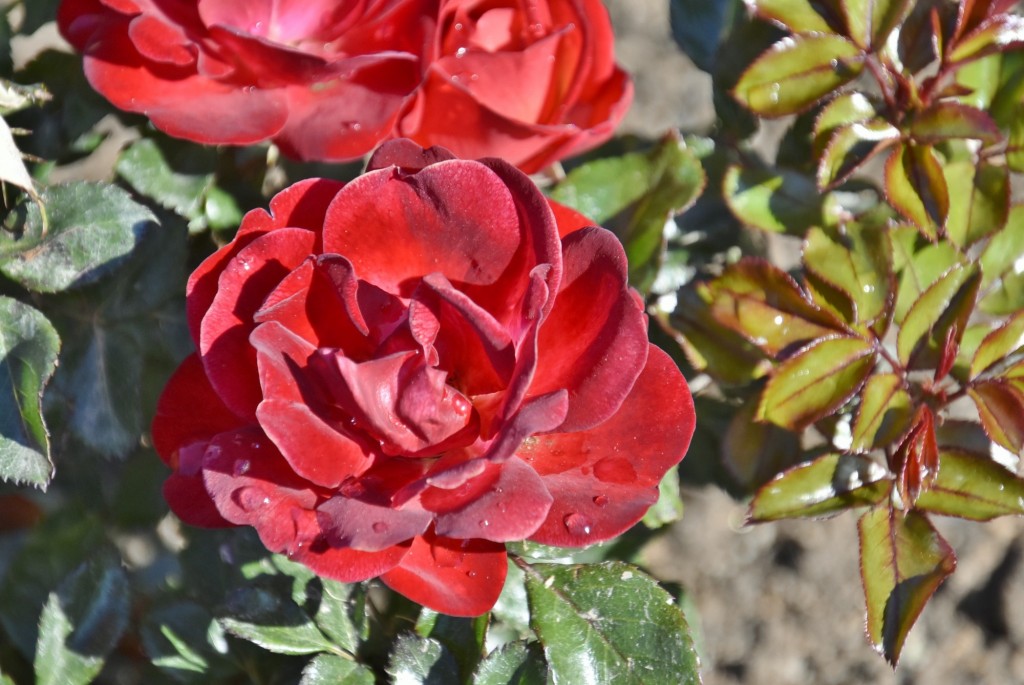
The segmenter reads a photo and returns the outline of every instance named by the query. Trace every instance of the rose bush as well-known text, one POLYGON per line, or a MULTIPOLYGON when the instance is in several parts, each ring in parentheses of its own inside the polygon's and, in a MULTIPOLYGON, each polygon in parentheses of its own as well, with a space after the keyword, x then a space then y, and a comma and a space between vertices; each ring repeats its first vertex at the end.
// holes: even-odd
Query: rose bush
POLYGON ((694 428, 693 404, 683 377, 670 358, 647 341, 647 322, 640 297, 626 285, 626 257, 615 236, 568 209, 549 203, 525 175, 501 160, 466 161, 401 140, 387 144, 372 157, 368 172, 345 186, 329 180, 301 181, 245 217, 235 239, 201 264, 188 281, 188 319, 197 350, 172 377, 159 403, 152 430, 155 447, 174 471, 164 486, 169 505, 185 522, 202 526, 251 525, 270 550, 287 554, 321 574, 348 582, 380 576, 387 585, 420 603, 451 615, 476 615, 492 608, 507 574, 504 542, 526 539, 557 546, 583 546, 617 536, 638 521, 657 498, 660 479, 683 458, 694 428))
POLYGON ((144 114, 167 134, 207 144, 248 144, 272 139, 287 155, 300 159, 343 160, 360 157, 385 139, 401 134, 426 145, 444 144, 463 157, 500 155, 531 172, 609 139, 632 99, 631 81, 613 62, 611 26, 601 0, 553 0, 521 4, 498 0, 262 0, 256 3, 220 0, 62 0, 58 17, 61 32, 83 55, 90 84, 120 109, 144 114))

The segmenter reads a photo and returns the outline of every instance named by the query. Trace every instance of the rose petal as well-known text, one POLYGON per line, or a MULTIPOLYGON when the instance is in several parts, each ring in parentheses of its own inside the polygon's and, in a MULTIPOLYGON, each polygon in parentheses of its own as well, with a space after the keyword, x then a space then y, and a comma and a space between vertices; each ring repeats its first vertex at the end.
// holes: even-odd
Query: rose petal
POLYGON ((332 498, 318 507, 318 521, 329 545, 340 548, 349 548, 372 552, 379 551, 409 540, 425 531, 431 521, 430 513, 415 507, 398 508, 378 505, 356 499, 341 496, 332 498))
POLYGON ((436 611, 454 616, 475 616, 488 612, 493 606, 502 590, 507 572, 507 558, 503 545, 480 539, 458 540, 436 536, 430 531, 415 539, 410 550, 397 567, 381 575, 381 580, 394 590, 414 601, 436 611))
POLYGON ((407 173, 413 173, 435 163, 456 159, 455 155, 443 147, 432 147, 424 149, 410 140, 402 138, 385 142, 372 154, 367 163, 366 172, 382 169, 391 166, 398 167, 407 173))
POLYGON ((128 33, 133 44, 145 58, 181 66, 195 62, 194 46, 191 50, 191 43, 182 29, 162 21, 150 15, 142 14, 134 18, 129 25, 128 33))
POLYGON ((164 498, 173 513, 185 524, 205 528, 232 527, 234 523, 228 521, 221 515, 207 491, 202 474, 188 475, 172 473, 164 483, 162 490, 164 498))
POLYGON ((346 548, 337 548, 329 546, 320 531, 316 513, 311 511, 301 511, 296 517, 300 540, 295 549, 289 552, 289 557, 294 561, 304 564, 318 575, 345 583, 360 582, 377 576, 395 567, 407 553, 411 546, 411 540, 393 546, 377 552, 369 552, 346 548))
POLYGON ((573 209, 554 200, 548 199, 548 202, 555 216, 558 228, 559 237, 563 238, 571 233, 583 228, 595 226, 595 222, 573 209))
POLYGON ((657 498, 658 484, 666 472, 680 461, 688 448, 695 424, 693 403, 685 381, 671 357, 652 345, 646 365, 618 412, 602 424, 586 431, 544 435, 528 440, 518 451, 518 455, 540 475, 554 499, 546 521, 529 539, 545 544, 559 546, 578 546, 595 543, 620 534, 638 521, 657 498))
POLYGON ((307 341, 274 320, 258 325, 249 337, 249 343, 255 352, 262 398, 294 401, 326 406, 329 402, 329 397, 313 379, 315 374, 307 370, 316 348, 307 341))

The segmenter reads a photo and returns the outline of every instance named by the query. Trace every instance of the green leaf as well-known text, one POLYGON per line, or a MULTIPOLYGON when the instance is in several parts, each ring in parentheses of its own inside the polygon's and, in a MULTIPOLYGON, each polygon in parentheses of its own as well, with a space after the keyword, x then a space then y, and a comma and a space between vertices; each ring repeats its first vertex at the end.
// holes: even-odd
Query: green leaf
POLYGON ((1019 173, 1024 172, 1024 104, 1017 104, 1014 110, 1015 115, 1007 125, 1008 131, 1006 154, 1006 162, 1010 170, 1019 173))
POLYGON ((438 641, 408 633, 402 633, 397 638, 386 669, 387 673, 393 677, 393 682, 411 685, 450 685, 461 682, 457 663, 449 651, 438 641))
POLYGON ((36 191, 33 181, 25 165, 21 153, 14 140, 10 127, 4 119, 0 116, 0 183, 9 183, 21 188, 27 192, 35 201, 39 202, 39 196, 36 191))
POLYGON ((946 227, 947 236, 959 247, 965 249, 1000 230, 1007 222, 1010 200, 1010 187, 1009 174, 1006 167, 983 163, 977 165, 968 159, 946 163, 944 170, 947 186, 958 191, 950 194, 950 204, 946 227))
POLYGON ((670 595, 639 569, 622 562, 613 561, 592 565, 523 564, 531 611, 531 624, 544 648, 553 683, 651 683, 696 684, 700 682, 697 658, 684 616, 670 595))
POLYGON ((893 288, 894 284, 891 245, 884 231, 873 227, 868 228, 851 222, 835 233, 816 228, 809 231, 804 244, 803 259, 805 267, 820 279, 839 289, 851 302, 854 308, 855 322, 865 327, 871 326, 877 333, 883 333, 887 325, 889 311, 893 302, 893 288))
POLYGON ((864 93, 854 91, 839 94, 823 107, 816 118, 812 132, 814 157, 819 158, 830 140, 836 131, 851 124, 867 122, 877 118, 877 113, 874 104, 864 93))
POLYGON ((939 515, 952 516, 978 521, 987 521, 1004 515, 1024 515, 1024 480, 993 460, 966 451, 943 448, 940 452, 940 468, 931 486, 920 495, 916 505, 918 509, 939 515))
POLYGON ((40 620, 39 633, 34 665, 37 685, 83 685, 92 681, 101 669, 107 656, 116 645, 128 624, 130 605, 130 592, 127 578, 120 564, 120 559, 112 554, 102 554, 88 562, 63 581, 56 591, 50 594, 40 620))
POLYGON ((472 685, 547 685, 547 668, 542 650, 538 642, 517 641, 508 643, 493 651, 482 661, 473 677, 472 685))
POLYGON ((369 622, 366 613, 366 587, 362 584, 346 584, 326 578, 317 578, 304 587, 306 592, 316 588, 317 611, 314 620, 323 633, 336 645, 347 652, 354 654, 358 651, 360 645, 369 635, 369 622))
POLYGON ((953 139, 974 139, 986 144, 992 144, 1001 140, 1002 136, 997 125, 988 114, 977 108, 951 101, 940 101, 933 104, 913 118, 909 127, 909 137, 918 144, 933 144, 953 139))
POLYGON ((821 518, 849 509, 877 504, 886 498, 892 486, 885 469, 869 458, 858 455, 827 454, 808 463, 787 470, 762 487, 752 499, 748 513, 748 521, 752 523, 795 518, 821 518))
POLYGON ((684 506, 680 493, 679 474, 676 468, 668 470, 659 483, 659 497, 655 504, 647 511, 642 520, 643 524, 648 528, 654 530, 683 519, 684 506))
POLYGON ((856 122, 840 126, 835 129, 821 155, 817 170, 817 184, 821 189, 831 188, 846 181, 868 161, 894 144, 899 140, 900 132, 885 120, 878 118, 862 122, 856 122))
POLYGON ((867 631, 870 642, 893 666, 897 663, 907 635, 927 602, 939 586, 955 570, 956 560, 952 549, 933 527, 925 516, 915 511, 904 514, 884 504, 865 513, 858 522, 861 554, 861 572, 867 607, 867 631))
POLYGON ((993 118, 998 125, 1003 125, 992 106, 993 100, 999 89, 1000 74, 1002 67, 1002 55, 992 54, 987 57, 971 62, 958 68, 955 73, 955 87, 964 88, 970 91, 956 97, 956 101, 986 112, 993 118))
POLYGON ((815 7, 818 3, 807 0, 756 0, 750 3, 756 16, 766 20, 778 22, 795 33, 829 33, 833 32, 827 21, 817 12, 815 7))
POLYGON ((711 3, 704 0, 670 0, 670 23, 672 35, 675 41, 699 69, 708 73, 714 68, 716 53, 723 37, 732 23, 732 16, 743 7, 740 0, 717 0, 711 3))
POLYGON ((224 631, 205 607, 188 600, 180 600, 154 609, 146 615, 139 633, 144 651, 151 663, 169 676, 180 682, 200 683, 227 677, 235 670, 227 658, 228 646, 224 631))
POLYGON ((902 272, 894 313, 894 320, 901 325, 911 307, 917 302, 925 291, 929 288, 944 274, 959 265, 966 266, 956 248, 947 241, 929 245, 918 251, 909 250, 907 244, 897 238, 901 235, 907 235, 910 231, 899 228, 891 232, 893 239, 894 268, 902 272))
POLYGON ((1016 205, 1011 207, 1004 229, 993 236, 978 259, 983 274, 982 289, 985 294, 979 305, 982 310, 990 314, 1005 315, 1014 314, 1024 306, 1024 254, 1024 205, 1016 205))
POLYGON ((902 364, 915 368, 932 368, 938 361, 949 336, 958 343, 966 327, 967 320, 973 309, 981 279, 981 272, 973 264, 966 267, 953 267, 928 288, 910 308, 897 336, 897 355, 902 364))
POLYGON ((1002 362, 1012 355, 1015 362, 1017 354, 1024 345, 1024 312, 1017 312, 1015 315, 987 334, 978 346, 970 365, 969 380, 974 380, 983 373, 991 369, 998 372, 998 368, 994 369, 996 364, 1002 362))
POLYGON ((317 656, 307 664, 302 673, 302 678, 299 685, 372 685, 376 682, 373 671, 368 668, 349 659, 334 655, 322 654, 317 656))
POLYGON ((1024 453, 1024 383, 1000 378, 972 384, 968 389, 969 395, 976 405, 985 431, 993 441, 1018 456, 1024 453))
POLYGON ((905 435, 910 428, 914 414, 910 396, 906 389, 904 380, 894 373, 872 375, 867 381, 861 393, 861 402, 857 417, 853 425, 851 451, 866 452, 891 445, 905 435))
POLYGON ((908 0, 842 0, 841 4, 847 21, 848 34, 859 46, 870 51, 877 51, 883 47, 892 31, 905 20, 914 4, 908 0))
POLYGON ((757 114, 767 117, 774 117, 797 113, 856 77, 863 68, 863 56, 859 48, 851 42, 837 35, 820 34, 790 36, 779 41, 750 65, 742 75, 733 90, 734 97, 757 114))
POLYGON ((486 614, 473 618, 451 617, 425 608, 421 611, 415 627, 416 631, 421 637, 433 639, 442 644, 455 659, 461 673, 468 677, 475 669, 485 653, 484 642, 490 617, 486 614))
POLYGON ((754 419, 759 408, 756 401, 748 401, 736 411, 724 432, 721 442, 721 459, 728 472, 744 490, 748 491, 758 487, 785 469, 798 462, 802 456, 798 435, 770 423, 758 422, 754 419))
POLYGON ((777 367, 764 389, 758 411, 758 418, 795 431, 801 430, 838 409, 858 391, 874 367, 875 353, 872 344, 860 338, 836 336, 814 341, 777 367))
POLYGON ((60 340, 54 328, 42 313, 27 305, 10 298, 0 296, 0 397, 4 398, 0 403, 0 480, 33 485, 45 489, 53 476, 53 466, 50 456, 49 436, 42 413, 41 404, 43 390, 56 368, 60 340))
MULTIPOLYGON (((989 112, 1001 127, 1006 128, 1019 119, 1020 104, 1024 98, 1024 54, 1019 51, 1011 51, 992 56, 977 63, 983 63, 991 61, 998 63, 998 82, 987 108, 983 107, 989 112)), ((960 68, 958 74, 963 72, 966 68, 960 68)))
POLYGON ((225 630, 235 636, 256 644, 273 653, 297 655, 324 652, 337 652, 337 648, 328 640, 311 619, 289 598, 282 598, 266 587, 246 586, 237 589, 230 594, 225 605, 219 611, 218 621, 225 630))
POLYGON ((723 183, 723 196, 729 208, 738 219, 745 224, 769 232, 801 236, 812 226, 823 224, 822 211, 823 198, 813 180, 798 172, 786 170, 751 169, 733 165, 727 170, 723 183))
POLYGON ((157 221, 146 207, 135 202, 127 192, 115 186, 85 183, 49 187, 40 194, 49 220, 45 227, 37 204, 22 205, 13 227, 9 216, 6 231, 0 231, 0 272, 28 289, 50 293, 81 286, 95 281, 122 263, 157 221), (12 239, 12 231, 18 234, 12 239))
POLYGON ((885 164, 885 189, 889 201, 902 215, 915 224, 925 237, 934 240, 943 232, 949 209, 950 199, 941 164, 931 146, 921 146, 900 144, 893 151, 885 164))
POLYGON ((963 62, 999 52, 1005 52, 1019 47, 1024 40, 1024 17, 1012 14, 1000 14, 983 23, 960 40, 952 49, 948 55, 948 61, 954 63, 963 62))

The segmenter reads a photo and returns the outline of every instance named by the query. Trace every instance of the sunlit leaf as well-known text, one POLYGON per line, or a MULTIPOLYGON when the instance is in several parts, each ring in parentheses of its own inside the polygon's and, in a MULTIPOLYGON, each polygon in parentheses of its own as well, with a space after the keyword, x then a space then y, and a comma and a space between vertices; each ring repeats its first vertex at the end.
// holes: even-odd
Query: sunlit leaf
POLYGON ((967 63, 956 70, 954 88, 965 88, 970 91, 956 97, 956 102, 986 111, 999 126, 999 120, 991 109, 992 102, 998 90, 1000 77, 1002 55, 993 54, 986 57, 967 63))
POLYGON ((1014 205, 1011 209, 1004 229, 993 236, 978 259, 983 274, 982 290, 985 294, 979 305, 982 310, 990 314, 1003 315, 1014 314, 1024 306, 1024 205, 1014 205))
POLYGON ((547 669, 542 650, 537 642, 516 641, 506 644, 490 653, 481 663, 473 677, 472 685, 547 685, 547 669))
POLYGON ((908 15, 913 5, 909 0, 842 0, 841 4, 847 21, 848 35, 860 46, 868 50, 877 50, 884 45, 889 35, 908 15))
POLYGON ((907 244, 896 238, 900 235, 907 235, 909 231, 898 228, 890 232, 893 237, 894 268, 902 272, 894 312, 894 320, 898 323, 902 323, 910 309, 920 298, 941 276, 957 266, 966 266, 956 248, 947 241, 927 245, 916 252, 908 248, 907 244))
POLYGON ((808 33, 813 32, 828 33, 833 32, 828 23, 816 10, 816 6, 821 4, 807 0, 757 0, 750 3, 756 15, 764 19, 774 21, 783 25, 794 33, 808 33))
POLYGON ((328 654, 320 654, 310 661, 303 670, 300 685, 374 685, 376 680, 372 670, 350 659, 328 654))
POLYGON ((951 101, 940 101, 932 105, 913 118, 909 128, 909 135, 915 142, 923 144, 932 144, 951 139, 975 139, 987 144, 998 142, 1002 137, 998 127, 989 115, 977 108, 951 101))
POLYGON ((1024 18, 1013 14, 1000 14, 980 24, 977 28, 961 38, 949 53, 948 58, 951 62, 962 62, 972 59, 976 59, 997 52, 1004 52, 1024 44, 1024 18))
POLYGON ((728 169, 723 182, 723 196, 727 204, 738 219, 747 225, 766 231, 802 236, 809 227, 822 224, 822 196, 813 180, 797 172, 786 170, 751 169, 733 165, 728 169))
POLYGON ((891 444, 903 436, 910 429, 913 416, 913 410, 910 396, 906 389, 905 381, 895 373, 871 375, 861 392, 861 404, 852 428, 852 451, 865 452, 891 444))
POLYGON ((800 430, 838 409, 860 388, 874 367, 875 351, 871 343, 860 338, 836 336, 815 341, 777 367, 764 389, 758 414, 759 418, 793 430, 800 430))
POLYGON ((876 118, 877 112, 873 103, 866 95, 858 91, 852 91, 840 94, 823 107, 816 118, 813 130, 813 149, 816 157, 820 157, 824 151, 826 146, 836 131, 851 124, 867 122, 876 118))
POLYGON ((949 209, 949 193, 942 170, 942 166, 931 147, 901 144, 893 150, 885 165, 885 189, 890 203, 899 210, 901 214, 916 225, 923 235, 933 240, 943 232, 949 209))
POLYGON ((420 636, 433 639, 443 645, 454 658, 463 674, 473 673, 485 653, 484 643, 490 615, 486 614, 473 618, 451 617, 425 608, 421 611, 415 627, 416 631, 420 636))
POLYGON ((978 410, 981 420, 986 432, 992 440, 1019 457, 1024 451, 1024 383, 1000 378, 972 384, 967 390, 978 410))
POLYGON ((863 514, 858 523, 861 555, 861 573, 867 608, 867 635, 872 644, 892 665, 897 663, 907 635, 926 604, 938 587, 955 569, 956 559, 952 549, 933 527, 926 517, 914 511, 904 513, 883 504, 863 514))
POLYGON ((448 685, 461 682, 457 663, 449 651, 438 641, 409 633, 401 633, 395 641, 386 670, 393 678, 392 682, 411 685, 448 685))
POLYGON ((979 165, 967 160, 960 160, 943 165, 947 186, 956 190, 950 194, 950 204, 946 227, 947 236, 959 247, 966 248, 1001 229, 1007 221, 1010 201, 1010 185, 1009 176, 1006 167, 983 163, 979 165))
POLYGON ((856 122, 836 127, 821 155, 817 172, 817 184, 822 190, 842 183, 871 159, 897 142, 900 136, 900 131, 883 119, 879 118, 861 122, 856 122))
POLYGON ((12 133, 6 121, 0 116, 0 182, 11 184, 21 188, 38 201, 39 197, 37 193, 32 179, 25 165, 20 151, 14 141, 12 133))
POLYGON ((979 521, 986 521, 1004 515, 1024 515, 1024 480, 990 458, 955 449, 941 449, 940 454, 940 469, 929 489, 917 499, 917 508, 923 511, 948 516, 954 516, 979 521))
POLYGON ((966 326, 967 320, 973 309, 982 275, 975 265, 964 267, 953 267, 928 288, 910 308, 903 322, 897 337, 897 355, 902 364, 915 368, 933 368, 937 362, 951 330, 954 340, 958 342, 966 326))
POLYGON ((281 597, 267 588, 247 586, 235 589, 218 612, 218 621, 225 630, 235 636, 254 643, 267 650, 275 653, 296 655, 335 651, 336 649, 306 614, 288 598, 281 597))
POLYGON ((939 468, 938 446, 935 428, 934 414, 926 404, 919 404, 909 432, 890 458, 890 468, 896 472, 896 481, 897 491, 905 508, 912 508, 916 502, 919 495, 929 487, 939 468))
POLYGON ((1015 353, 1019 352, 1024 345, 1024 312, 1018 312, 998 327, 987 334, 978 346, 971 363, 969 376, 969 380, 974 380, 981 374, 1015 353))
POLYGON ((677 469, 669 469, 659 483, 659 497, 655 504, 647 511, 642 520, 643 524, 650 529, 657 529, 674 522, 681 520, 683 516, 684 508, 680 493, 679 475, 677 469))
POLYGON ((820 518, 849 509, 877 504, 887 497, 891 486, 886 470, 871 459, 858 455, 827 454, 808 463, 789 469, 762 487, 753 498, 748 514, 749 522, 762 522, 793 518, 820 518))
POLYGON ((856 45, 841 36, 825 34, 789 36, 778 42, 751 64, 743 74, 733 90, 734 97, 760 116, 773 117, 796 113, 808 107, 819 99, 856 77, 863 68, 862 53, 856 45))

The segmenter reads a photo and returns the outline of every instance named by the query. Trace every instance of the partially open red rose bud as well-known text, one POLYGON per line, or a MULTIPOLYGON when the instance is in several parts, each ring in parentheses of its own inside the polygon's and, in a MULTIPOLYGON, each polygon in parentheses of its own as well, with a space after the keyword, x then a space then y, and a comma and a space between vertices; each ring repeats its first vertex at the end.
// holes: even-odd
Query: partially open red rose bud
POLYGON ((492 608, 507 573, 504 542, 527 539, 557 546, 584 546, 614 537, 634 525, 657 499, 660 479, 683 458, 694 428, 693 404, 684 379, 668 355, 649 344, 643 304, 626 283, 626 258, 617 238, 569 209, 553 208, 526 176, 502 160, 457 160, 440 148, 423 151, 408 141, 394 141, 376 153, 366 174, 344 186, 329 180, 303 180, 246 216, 235 240, 204 261, 188 281, 188 316, 197 351, 172 377, 161 399, 153 426, 154 445, 173 470, 164 490, 171 507, 184 521, 203 526, 252 525, 270 550, 287 554, 321 574, 347 582, 376 577, 417 602, 448 614, 475 616, 492 608))

